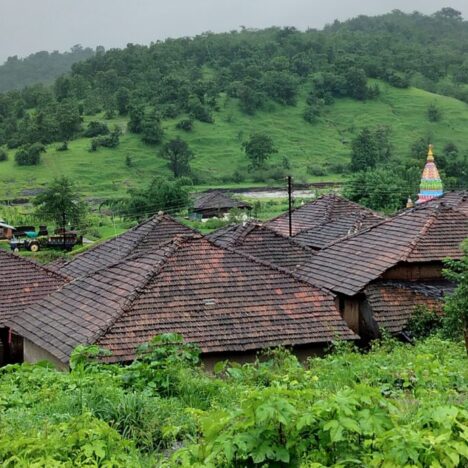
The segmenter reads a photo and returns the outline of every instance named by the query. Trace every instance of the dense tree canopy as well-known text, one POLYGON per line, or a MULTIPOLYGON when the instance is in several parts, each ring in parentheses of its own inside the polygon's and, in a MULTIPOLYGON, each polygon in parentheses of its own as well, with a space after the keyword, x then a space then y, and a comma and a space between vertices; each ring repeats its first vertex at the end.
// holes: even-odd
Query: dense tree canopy
POLYGON ((468 88, 464 85, 468 80, 468 24, 455 9, 445 8, 430 17, 416 12, 408 14, 398 11, 375 17, 360 16, 342 23, 337 21, 321 30, 298 31, 294 28, 270 28, 263 30, 243 30, 220 34, 207 33, 191 38, 170 39, 145 46, 130 44, 123 50, 100 51, 86 60, 73 64, 71 72, 58 78, 52 87, 37 85, 0 95, 0 146, 6 144, 11 148, 40 141, 44 143, 72 138, 80 132, 79 114, 93 115, 102 110, 106 116, 129 115, 129 130, 142 135, 150 143, 155 142, 155 127, 148 122, 156 112, 162 118, 189 118, 208 123, 213 122, 221 92, 236 98, 242 111, 251 114, 260 109, 268 110, 277 105, 294 105, 300 85, 311 86, 311 108, 306 110, 305 118, 313 122, 320 113, 317 103, 328 104, 343 97, 361 100, 374 98, 380 91, 367 79, 378 78, 398 87, 413 85, 468 101, 468 88))

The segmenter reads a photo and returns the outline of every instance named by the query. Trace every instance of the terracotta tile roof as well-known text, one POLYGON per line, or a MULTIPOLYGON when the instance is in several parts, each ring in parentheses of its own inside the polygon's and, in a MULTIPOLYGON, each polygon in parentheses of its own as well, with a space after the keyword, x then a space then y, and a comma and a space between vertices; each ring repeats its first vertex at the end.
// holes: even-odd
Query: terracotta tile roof
POLYGON ((401 262, 440 262, 447 257, 461 258, 460 244, 468 235, 468 217, 461 212, 445 206, 442 204, 436 207, 421 205, 411 210, 407 210, 364 231, 352 236, 339 240, 317 253, 309 263, 302 266, 297 272, 311 282, 331 290, 351 296, 357 293, 372 281, 378 278, 390 268, 401 262))
POLYGON ((425 205, 434 207, 440 205, 440 203, 444 203, 445 205, 453 208, 457 210, 461 211, 468 216, 468 189, 463 191, 452 191, 446 192, 440 197, 429 201, 425 203, 425 205))
MULTIPOLYGON (((383 217, 364 207, 334 194, 330 194, 321 197, 296 209, 292 213, 292 231, 294 239, 302 244, 319 250, 331 242, 342 237, 365 229, 381 221, 383 217)), ((289 236, 289 216, 287 212, 268 222, 264 225, 286 236, 289 236)))
POLYGON ((366 287, 364 291, 372 312, 373 316, 379 327, 385 329, 391 333, 401 333, 405 328, 409 319, 417 306, 424 306, 439 313, 442 312, 443 304, 442 299, 446 294, 450 294, 453 290, 454 284, 447 281, 435 281, 419 282, 379 281, 366 287))
POLYGON ((7 320, 13 316, 57 289, 65 282, 65 278, 34 262, 9 252, 0 249, 0 328, 4 327, 7 320))
POLYGON ((357 339, 336 310, 333 295, 299 280, 292 273, 227 248, 223 249, 200 237, 179 236, 153 252, 137 255, 71 283, 11 320, 10 326, 17 332, 51 353, 63 362, 67 362, 72 350, 80 343, 96 343, 113 351, 112 361, 127 361, 133 359, 135 348, 155 335, 166 332, 179 332, 187 341, 198 343, 203 352, 228 352, 252 350, 278 345, 294 345, 329 342, 335 338, 357 339))
POLYGON ((212 191, 201 195, 195 200, 194 205, 194 210, 208 210, 240 208, 250 208, 250 205, 242 201, 231 198, 230 196, 220 191, 212 191))
POLYGON ((56 263, 51 266, 54 270, 71 277, 76 278, 86 275, 115 263, 131 255, 153 251, 159 245, 171 239, 178 234, 192 234, 194 231, 165 214, 154 216, 145 222, 110 240, 100 243, 65 263, 56 263))
POLYGON ((221 247, 231 247, 234 249, 287 269, 293 271, 300 265, 309 261, 315 253, 313 250, 301 245, 286 237, 256 222, 252 221, 244 224, 239 224, 220 229, 208 235, 208 238, 221 247))

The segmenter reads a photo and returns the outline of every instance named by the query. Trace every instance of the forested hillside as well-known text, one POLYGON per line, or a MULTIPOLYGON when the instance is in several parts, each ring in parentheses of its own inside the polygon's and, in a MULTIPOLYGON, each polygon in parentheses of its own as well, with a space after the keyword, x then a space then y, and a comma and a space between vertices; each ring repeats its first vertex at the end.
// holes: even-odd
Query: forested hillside
POLYGON ((53 173, 64 173, 80 179, 87 193, 109 196, 157 176, 170 174, 167 160, 182 153, 186 161, 172 174, 190 176, 195 184, 218 185, 263 182, 282 179, 288 171, 304 182, 319 178, 344 179, 348 173, 384 167, 394 174, 397 168, 412 176, 395 190, 399 195, 395 204, 414 190, 429 142, 436 144, 436 155, 450 187, 466 185, 466 168, 468 104, 468 25, 454 9, 446 8, 430 16, 394 12, 378 17, 359 17, 343 23, 337 22, 320 30, 297 31, 293 28, 275 28, 237 31, 157 42, 149 46, 131 45, 122 50, 110 50, 73 65, 70 73, 60 76, 51 87, 34 86, 0 95, 0 142, 7 150, 0 150, 0 176, 7 187, 5 198, 39 186, 53 173), (249 138, 254 134, 261 137, 254 141, 254 154, 248 153, 249 138))
POLYGON ((70 71, 72 64, 89 58, 94 55, 94 51, 89 48, 84 48, 79 45, 75 45, 69 52, 62 53, 55 51, 51 53, 43 51, 32 54, 22 59, 15 56, 9 57, 4 64, 0 65, 0 92, 4 92, 16 89, 22 89, 23 87, 39 83, 52 83, 58 76, 70 71))

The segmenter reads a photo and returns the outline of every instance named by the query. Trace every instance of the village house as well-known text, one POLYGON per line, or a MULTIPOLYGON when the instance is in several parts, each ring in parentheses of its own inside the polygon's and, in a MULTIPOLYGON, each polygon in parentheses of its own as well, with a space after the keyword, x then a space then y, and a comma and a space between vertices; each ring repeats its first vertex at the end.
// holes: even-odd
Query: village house
POLYGON ((212 191, 201 195, 195 200, 192 212, 193 217, 202 219, 203 218, 217 217, 222 218, 233 209, 246 210, 250 210, 251 206, 247 203, 233 198, 221 191, 212 191))
POLYGON ((30 363, 46 357, 60 368, 66 368, 72 351, 78 344, 96 344, 113 352, 108 362, 127 362, 134 359, 136 347, 150 340, 153 336, 167 332, 180 333, 186 341, 199 344, 206 363, 229 358, 241 360, 251 358, 262 348, 284 345, 293 347, 297 353, 306 355, 319 352, 334 339, 353 340, 359 338, 348 327, 336 309, 333 295, 299 279, 287 270, 226 247, 222 248, 198 235, 181 235, 151 251, 142 251, 77 279, 21 313, 10 318, 8 324, 24 341, 24 359, 30 363))
POLYGON ((20 362, 22 358, 22 342, 12 335, 7 325, 9 319, 56 290, 67 281, 65 277, 33 262, 9 252, 0 249, 0 264, 1 268, 0 283, 0 365, 15 362, 20 362))
POLYGON ((462 204, 457 209, 440 202, 436 204, 422 204, 412 209, 406 210, 359 233, 338 240, 316 254, 310 262, 300 267, 297 272, 309 281, 332 291, 338 295, 339 310, 350 327, 363 338, 374 338, 381 327, 395 333, 402 332, 416 305, 425 305, 431 308, 440 309, 440 299, 454 287, 443 278, 442 271, 446 257, 458 259, 463 255, 459 244, 468 236, 468 216, 463 212, 467 207, 462 204))
POLYGON ((69 261, 59 260, 50 265, 54 270, 73 278, 84 276, 114 264, 129 256, 141 253, 154 251, 160 244, 172 239, 175 235, 182 234, 191 234, 195 232, 166 214, 160 213, 120 235, 92 247, 86 251, 76 256, 69 261))
MULTIPOLYGON (((334 194, 326 194, 292 211, 291 221, 292 227, 292 237, 294 241, 315 250, 319 250, 337 239, 366 229, 382 220, 382 216, 360 205, 334 194)), ((289 214, 287 212, 267 222, 265 226, 284 236, 289 236, 289 214)))
POLYGON ((292 239, 281 234, 255 221, 249 221, 249 222, 228 226, 215 231, 206 237, 221 247, 230 247, 234 249, 287 269, 294 272, 299 266, 309 262, 316 251, 297 243, 292 239))
POLYGON ((2 220, 0 218, 0 239, 10 239, 14 236, 15 227, 8 224, 2 220))

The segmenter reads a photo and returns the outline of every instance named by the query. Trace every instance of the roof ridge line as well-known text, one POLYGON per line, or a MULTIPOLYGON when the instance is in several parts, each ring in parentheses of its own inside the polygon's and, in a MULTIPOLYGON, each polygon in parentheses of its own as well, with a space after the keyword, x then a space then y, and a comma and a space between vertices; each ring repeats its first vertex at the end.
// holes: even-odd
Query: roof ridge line
MULTIPOLYGON (((187 238, 179 238, 176 235, 174 238, 168 241, 165 245, 172 244, 171 247, 154 266, 152 266, 148 273, 145 274, 143 282, 136 286, 131 294, 126 298, 119 311, 109 322, 106 327, 104 327, 98 332, 91 337, 89 342, 95 343, 106 334, 125 313, 130 310, 132 305, 152 279, 161 273, 161 272, 166 265, 168 260, 181 246, 187 242, 187 238)), ((139 255, 134 257, 137 258, 142 255, 139 255)), ((130 260, 128 258, 124 260, 130 260)))
MULTIPOLYGON (((70 259, 65 262, 61 268, 65 267, 71 263, 82 255, 92 251, 97 248, 106 243, 114 240, 133 231, 134 231, 152 221, 156 218, 162 218, 165 214, 160 215, 159 213, 152 216, 146 220, 132 227, 124 232, 120 234, 115 235, 106 239, 101 242, 98 242, 94 245, 84 251, 79 253, 70 259)), ((133 244, 132 249, 136 244, 136 240, 133 244)))
MULTIPOLYGON (((281 234, 281 233, 274 230, 264 224, 260 223, 259 222, 258 227, 261 229, 266 230, 270 232, 274 235, 283 239, 284 239, 289 242, 292 246, 297 247, 309 253, 314 254, 315 250, 305 245, 300 244, 300 243, 295 241, 294 238, 296 236, 289 236, 281 234)), ((304 231, 300 231, 299 233, 304 231)))
POLYGON ((36 269, 43 270, 47 275, 51 276, 56 277, 56 279, 64 281, 69 282, 70 278, 68 276, 56 271, 49 267, 45 264, 41 264, 33 258, 28 258, 17 255, 11 252, 5 251, 7 250, 2 250, 2 253, 13 258, 19 259, 20 262, 22 262, 33 265, 36 269))
POLYGON ((443 210, 455 212, 456 210, 442 202, 440 202, 436 207, 432 206, 422 207, 420 208, 426 208, 432 210, 432 212, 426 221, 421 228, 416 236, 409 244, 407 252, 402 254, 399 261, 407 261, 408 259, 415 249, 419 242, 428 232, 437 219, 438 214, 443 210))
POLYGON ((300 282, 313 287, 321 291, 334 297, 336 296, 333 291, 330 290, 311 282, 303 277, 303 275, 299 275, 283 267, 274 264, 265 260, 259 258, 252 255, 238 250, 230 246, 222 247, 216 244, 209 239, 205 238, 204 239, 218 249, 226 250, 232 253, 234 253, 250 260, 256 263, 287 275, 291 277, 300 282))

